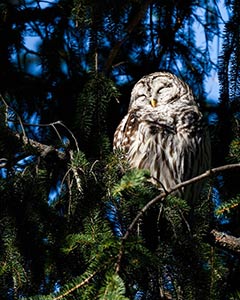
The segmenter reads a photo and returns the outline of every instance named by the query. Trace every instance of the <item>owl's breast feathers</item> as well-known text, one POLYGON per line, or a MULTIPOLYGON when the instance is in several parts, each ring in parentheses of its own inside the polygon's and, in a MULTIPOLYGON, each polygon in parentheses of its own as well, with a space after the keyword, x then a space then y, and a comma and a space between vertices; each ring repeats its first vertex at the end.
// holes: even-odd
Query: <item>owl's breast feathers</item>
POLYGON ((136 142, 136 138, 140 138, 139 143, 146 143, 146 138, 148 137, 155 136, 160 134, 163 140, 158 140, 158 144, 159 143, 163 142, 164 138, 170 136, 168 135, 184 134, 190 137, 202 134, 203 125, 202 119, 202 115, 195 106, 188 107, 183 111, 169 114, 156 112, 154 111, 147 113, 143 111, 135 109, 129 111, 127 115, 123 118, 116 131, 114 135, 114 140, 113 145, 114 149, 119 148, 126 152, 129 150, 130 145, 134 142, 136 142), (143 141, 138 134, 140 130, 144 136, 144 140, 143 141))
POLYGON ((130 110, 117 128, 114 138, 114 149, 118 148, 124 151, 131 166, 135 168, 141 168, 149 170, 153 179, 167 188, 171 188, 175 185, 200 173, 208 168, 203 162, 198 159, 202 157, 208 142, 202 124, 202 116, 196 107, 186 107, 183 111, 169 114, 151 112, 147 113, 140 110, 130 110))

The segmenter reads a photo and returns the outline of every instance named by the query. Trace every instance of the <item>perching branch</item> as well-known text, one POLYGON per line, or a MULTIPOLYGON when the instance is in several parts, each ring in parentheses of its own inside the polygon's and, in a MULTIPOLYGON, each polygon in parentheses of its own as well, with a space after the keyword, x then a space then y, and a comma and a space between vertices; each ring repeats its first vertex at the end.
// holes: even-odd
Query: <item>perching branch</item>
MULTIPOLYGON (((238 164, 230 164, 218 167, 208 170, 202 174, 178 184, 171 188, 167 190, 166 189, 157 196, 147 203, 139 212, 133 220, 127 229, 126 232, 122 238, 122 244, 120 249, 119 252, 116 265, 116 272, 119 272, 121 260, 124 252, 124 244, 125 242, 128 238, 133 229, 139 220, 148 209, 158 202, 162 201, 163 200, 169 195, 178 190, 189 185, 197 182, 207 178, 215 174, 228 170, 233 169, 240 168, 240 163, 236 163, 238 164)), ((239 244, 239 248, 240 250, 240 246, 239 244)))
POLYGON ((218 167, 208 170, 200 175, 176 185, 170 189, 164 191, 159 195, 154 198, 145 205, 137 215, 132 222, 128 228, 125 234, 122 239, 124 240, 127 239, 130 233, 138 221, 147 210, 156 203, 165 198, 169 195, 178 190, 189 185, 197 182, 207 178, 214 174, 224 171, 237 168, 240 168, 240 163, 236 163, 238 164, 231 164, 218 167))

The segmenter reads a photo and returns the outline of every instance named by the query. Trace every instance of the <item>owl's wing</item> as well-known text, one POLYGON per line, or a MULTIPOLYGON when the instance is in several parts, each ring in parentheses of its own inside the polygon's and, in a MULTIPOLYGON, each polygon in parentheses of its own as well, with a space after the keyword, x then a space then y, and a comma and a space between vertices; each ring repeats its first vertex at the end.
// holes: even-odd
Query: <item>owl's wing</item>
POLYGON ((210 159, 211 147, 210 138, 206 127, 203 121, 202 115, 193 111, 189 111, 182 114, 182 118, 183 122, 178 129, 180 143, 182 143, 182 146, 185 160, 184 163, 184 173, 185 175, 183 179, 184 180, 191 178, 207 170, 210 166, 211 157, 210 159))
POLYGON ((114 150, 119 149, 124 150, 122 151, 127 152, 130 143, 133 136, 134 132, 136 132, 138 126, 138 122, 136 114, 137 113, 133 110, 128 113, 122 120, 118 126, 115 132, 113 142, 113 148, 114 150))
MULTIPOLYGON (((183 114, 184 121, 183 125, 178 131, 178 140, 182 154, 183 160, 183 167, 182 171, 181 182, 192 178, 204 172, 210 168, 211 160, 211 146, 209 134, 207 129, 203 121, 201 114, 196 115, 193 111, 189 113, 183 114)), ((189 185, 184 189, 185 199, 191 200, 197 199, 199 195, 202 188, 203 182, 200 181, 192 185, 189 185)))

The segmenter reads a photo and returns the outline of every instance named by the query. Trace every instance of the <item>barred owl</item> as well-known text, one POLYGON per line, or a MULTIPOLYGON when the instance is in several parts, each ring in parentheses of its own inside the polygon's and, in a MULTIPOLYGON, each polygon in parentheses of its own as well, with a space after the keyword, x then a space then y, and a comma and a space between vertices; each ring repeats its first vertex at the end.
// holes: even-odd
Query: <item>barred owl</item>
MULTIPOLYGON (((134 168, 149 169, 152 180, 161 188, 168 189, 201 173, 209 168, 210 154, 210 144, 207 131, 203 124, 203 118, 192 92, 188 85, 171 73, 165 72, 157 72, 149 75, 145 76, 136 83, 132 91, 128 112, 126 116, 121 121, 114 135, 113 148, 120 149, 125 153, 131 167, 134 168)), ((177 191, 176 195, 187 200, 194 199, 199 196, 200 185, 196 184, 193 186, 177 191)))

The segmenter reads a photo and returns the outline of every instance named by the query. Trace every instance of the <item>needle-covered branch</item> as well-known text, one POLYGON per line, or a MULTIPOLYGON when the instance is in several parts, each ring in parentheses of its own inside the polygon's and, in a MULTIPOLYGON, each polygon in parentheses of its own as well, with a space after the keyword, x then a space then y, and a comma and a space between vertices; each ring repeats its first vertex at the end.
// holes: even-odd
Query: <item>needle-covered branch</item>
MULTIPOLYGON (((122 245, 119 251, 116 266, 116 272, 119 272, 120 268, 121 261, 124 251, 124 243, 128 238, 133 229, 144 214, 147 210, 155 204, 159 202, 164 200, 167 196, 180 189, 189 185, 205 179, 211 176, 227 170, 235 169, 240 168, 240 163, 235 164, 230 164, 210 169, 203 173, 195 177, 178 184, 167 190, 166 189, 157 196, 148 202, 139 212, 133 220, 127 229, 122 239, 122 245)), ((240 249, 240 241, 236 238, 232 237, 230 240, 230 236, 223 233, 218 233, 224 235, 226 240, 219 240, 219 235, 216 234, 216 231, 213 230, 211 234, 216 238, 215 244, 223 246, 224 243, 226 250, 229 244, 231 250, 240 249), (226 237, 229 237, 228 240, 226 237)))
POLYGON ((152 1, 153 0, 149 0, 142 4, 141 8, 137 14, 135 14, 134 18, 129 22, 127 27, 125 29, 125 33, 124 37, 120 40, 118 40, 111 50, 108 58, 105 65, 105 72, 108 73, 113 64, 114 60, 119 52, 122 46, 126 41, 134 30, 140 21, 143 17, 146 12, 147 8, 148 8, 152 1))
POLYGON ((134 219, 128 228, 124 236, 123 235, 123 240, 127 239, 130 233, 138 221, 147 210, 156 203, 159 202, 164 199, 169 195, 178 190, 191 184, 195 183, 199 181, 207 178, 217 173, 232 169, 240 168, 240 163, 236 164, 230 164, 218 167, 208 170, 200 175, 176 185, 170 189, 164 191, 147 203, 140 211, 134 219))

